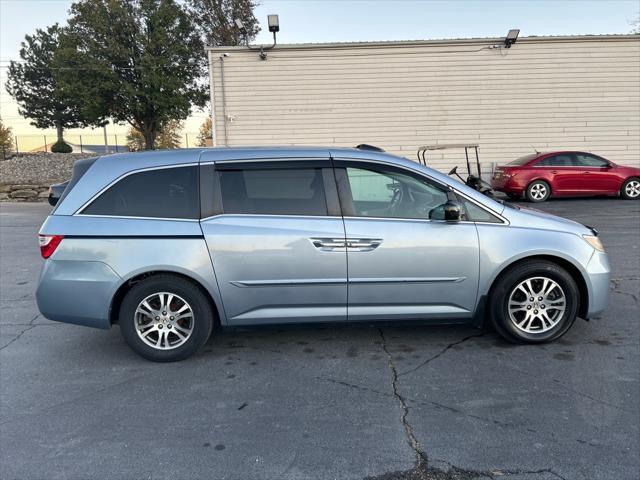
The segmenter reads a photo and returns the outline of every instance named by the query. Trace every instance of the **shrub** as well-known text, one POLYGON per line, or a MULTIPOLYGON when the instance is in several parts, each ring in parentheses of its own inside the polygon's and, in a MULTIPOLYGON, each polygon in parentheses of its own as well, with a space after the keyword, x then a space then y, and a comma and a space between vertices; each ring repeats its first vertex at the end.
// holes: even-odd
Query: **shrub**
POLYGON ((63 141, 58 141, 52 145, 51 148, 51 152, 54 153, 70 153, 73 151, 72 147, 65 142, 63 141))

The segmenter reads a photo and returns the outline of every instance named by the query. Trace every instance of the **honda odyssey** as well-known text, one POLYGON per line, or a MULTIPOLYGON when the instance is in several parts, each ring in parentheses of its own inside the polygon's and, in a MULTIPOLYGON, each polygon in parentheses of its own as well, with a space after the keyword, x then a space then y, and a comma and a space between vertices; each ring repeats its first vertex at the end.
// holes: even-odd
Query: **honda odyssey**
POLYGON ((140 355, 155 362, 186 359, 204 345, 216 324, 222 327, 309 322, 407 321, 419 320, 425 323, 469 323, 479 326, 488 320, 502 336, 513 342, 540 343, 557 339, 571 327, 576 317, 587 319, 605 309, 609 285, 609 262, 594 228, 537 211, 500 203, 429 167, 368 148, 268 148, 191 149, 110 155, 76 162, 69 184, 39 232, 40 251, 45 260, 37 291, 38 308, 47 319, 106 329, 117 323, 126 342, 140 355))

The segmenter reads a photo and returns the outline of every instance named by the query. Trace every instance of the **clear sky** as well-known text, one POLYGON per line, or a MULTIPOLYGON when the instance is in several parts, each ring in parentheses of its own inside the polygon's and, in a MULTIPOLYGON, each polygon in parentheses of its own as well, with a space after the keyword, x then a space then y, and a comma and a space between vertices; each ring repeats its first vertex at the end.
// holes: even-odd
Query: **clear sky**
MULTIPOLYGON (((279 43, 331 42, 393 40, 437 39, 504 36, 510 28, 519 28, 521 36, 543 35, 622 34, 630 32, 632 22, 640 17, 640 1, 634 0, 386 0, 263 0, 256 10, 256 16, 265 25, 267 14, 276 13, 280 16, 279 43)), ((5 123, 13 127, 15 134, 20 135, 41 133, 26 120, 18 118, 17 108, 4 89, 7 61, 18 57, 19 46, 25 35, 56 22, 64 23, 71 0, 0 0, 0 79, 1 83, 0 113, 5 123)), ((198 112, 186 123, 185 132, 196 133, 206 113, 198 112)), ((266 43, 270 41, 268 31, 263 31, 256 41, 266 43)), ((111 131, 123 133, 127 127, 111 127, 111 131)))

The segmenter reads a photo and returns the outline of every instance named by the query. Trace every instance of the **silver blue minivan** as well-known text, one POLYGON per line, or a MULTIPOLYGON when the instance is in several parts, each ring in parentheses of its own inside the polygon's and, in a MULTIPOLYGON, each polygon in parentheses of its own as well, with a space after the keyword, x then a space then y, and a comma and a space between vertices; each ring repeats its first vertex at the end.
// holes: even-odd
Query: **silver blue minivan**
POLYGON ((44 264, 37 292, 38 308, 47 319, 106 329, 117 323, 127 343, 140 355, 155 362, 186 359, 206 343, 215 326, 226 327, 307 322, 420 321, 426 323, 469 323, 480 326, 488 320, 507 341, 538 343, 557 339, 571 327, 576 317, 589 318, 606 308, 609 283, 609 264, 596 230, 566 219, 498 202, 432 169, 406 159, 367 149, 269 147, 193 149, 110 155, 76 162, 70 182, 40 231, 39 238, 44 264))

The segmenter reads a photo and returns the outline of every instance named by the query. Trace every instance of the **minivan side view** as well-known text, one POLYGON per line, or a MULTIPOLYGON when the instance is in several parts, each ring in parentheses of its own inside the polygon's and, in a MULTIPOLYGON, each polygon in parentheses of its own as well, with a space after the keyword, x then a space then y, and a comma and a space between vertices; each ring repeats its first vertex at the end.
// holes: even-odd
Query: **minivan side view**
POLYGON ((538 343, 556 340, 570 328, 578 316, 586 319, 601 312, 607 304, 610 264, 595 230, 572 221, 498 202, 434 170, 403 158, 367 149, 270 147, 191 149, 110 155, 76 162, 71 180, 38 234, 42 255, 45 259, 36 295, 40 311, 48 319, 107 329, 117 323, 126 342, 140 355, 152 361, 184 360, 203 346, 216 326, 226 327, 306 322, 419 321, 426 323, 469 323, 479 326, 488 320, 503 337, 514 342, 538 343))

